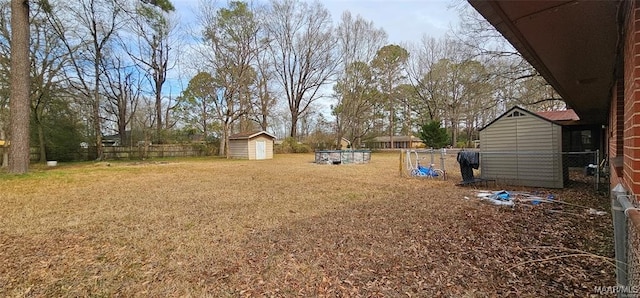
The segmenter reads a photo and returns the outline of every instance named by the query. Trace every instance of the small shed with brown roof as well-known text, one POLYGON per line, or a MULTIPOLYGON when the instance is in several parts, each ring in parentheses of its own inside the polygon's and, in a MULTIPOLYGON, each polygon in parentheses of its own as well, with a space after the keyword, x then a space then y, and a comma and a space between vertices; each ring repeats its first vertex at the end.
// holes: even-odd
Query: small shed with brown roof
POLYGON ((273 159, 273 154, 274 142, 276 138, 275 136, 265 131, 258 131, 260 132, 241 133, 229 136, 229 149, 230 157, 233 158, 254 160, 273 159))

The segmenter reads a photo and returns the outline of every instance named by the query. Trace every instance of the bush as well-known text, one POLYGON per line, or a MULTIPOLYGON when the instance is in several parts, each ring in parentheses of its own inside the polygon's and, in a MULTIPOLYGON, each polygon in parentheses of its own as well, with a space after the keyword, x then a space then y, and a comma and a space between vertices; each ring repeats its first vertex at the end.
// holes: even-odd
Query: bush
POLYGON ((198 150, 202 155, 207 156, 213 156, 217 154, 219 150, 219 144, 207 143, 193 143, 192 145, 194 149, 198 150))
POLYGON ((277 152, 275 153, 308 153, 313 151, 309 145, 304 144, 297 142, 294 137, 289 137, 285 139, 284 139, 281 145, 277 146, 276 147, 275 151, 277 152))

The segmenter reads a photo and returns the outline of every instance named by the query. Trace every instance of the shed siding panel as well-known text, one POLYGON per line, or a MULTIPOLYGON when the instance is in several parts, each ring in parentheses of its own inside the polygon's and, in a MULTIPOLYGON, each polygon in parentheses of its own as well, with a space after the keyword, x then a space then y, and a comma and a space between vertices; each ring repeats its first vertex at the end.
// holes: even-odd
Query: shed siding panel
POLYGON ((495 122, 488 128, 482 131, 480 135, 481 141, 481 150, 489 152, 508 151, 516 150, 515 138, 516 130, 516 122, 511 118, 503 118, 495 122))
POLYGON ((521 112, 524 116, 514 117, 507 117, 509 113, 502 116, 480 132, 481 148, 481 177, 489 179, 495 179, 503 183, 516 185, 546 187, 558 188, 563 187, 561 144, 561 126, 540 118, 523 110, 515 109, 521 112))
POLYGON ((246 140, 231 140, 230 139, 229 144, 230 157, 235 158, 239 158, 244 159, 249 158, 248 145, 248 141, 246 140))

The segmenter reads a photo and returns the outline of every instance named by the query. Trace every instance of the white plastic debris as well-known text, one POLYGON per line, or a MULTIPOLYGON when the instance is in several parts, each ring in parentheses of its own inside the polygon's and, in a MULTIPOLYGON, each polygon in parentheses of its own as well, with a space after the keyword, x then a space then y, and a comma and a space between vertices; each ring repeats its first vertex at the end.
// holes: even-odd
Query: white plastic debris
POLYGON ((600 211, 592 208, 589 208, 587 211, 588 214, 592 215, 596 215, 600 216, 605 215, 608 213, 604 211, 600 211))

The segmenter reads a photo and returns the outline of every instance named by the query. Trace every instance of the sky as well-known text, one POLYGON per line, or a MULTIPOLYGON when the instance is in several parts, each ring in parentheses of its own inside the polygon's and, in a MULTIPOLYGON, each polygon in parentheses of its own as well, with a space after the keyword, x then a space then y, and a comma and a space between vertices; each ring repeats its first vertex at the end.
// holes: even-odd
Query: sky
MULTIPOLYGON (((360 15, 367 20, 373 21, 376 27, 382 27, 388 34, 390 43, 399 44, 406 42, 418 42, 424 34, 428 36, 437 38, 442 36, 458 23, 458 13, 451 7, 458 0, 322 0, 321 2, 330 12, 334 20, 334 25, 338 24, 340 17, 345 10, 349 10, 353 16, 360 15)), ((194 21, 194 15, 200 0, 173 0, 176 12, 186 24, 194 21)), ((219 3, 223 3, 227 0, 219 0, 219 3)))
POLYGON ((345 10, 349 10, 354 15, 361 15, 364 19, 372 21, 378 27, 382 27, 387 33, 389 37, 389 42, 397 44, 404 42, 418 42, 424 34, 436 38, 444 35, 453 26, 457 23, 458 16, 456 11, 448 8, 454 1, 431 0, 329 0, 321 1, 330 11, 335 21, 337 21, 345 10))

